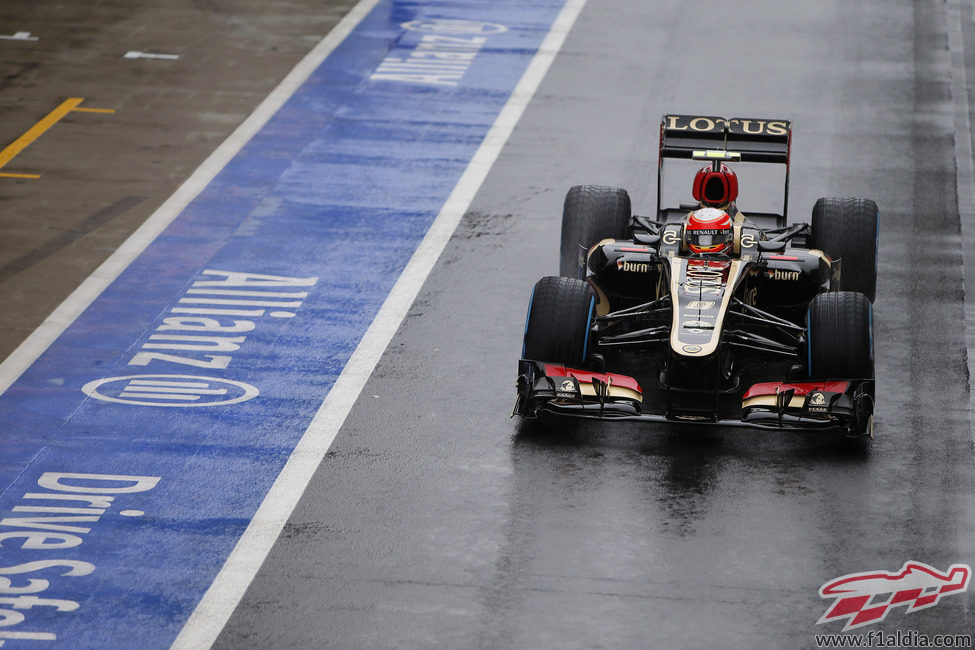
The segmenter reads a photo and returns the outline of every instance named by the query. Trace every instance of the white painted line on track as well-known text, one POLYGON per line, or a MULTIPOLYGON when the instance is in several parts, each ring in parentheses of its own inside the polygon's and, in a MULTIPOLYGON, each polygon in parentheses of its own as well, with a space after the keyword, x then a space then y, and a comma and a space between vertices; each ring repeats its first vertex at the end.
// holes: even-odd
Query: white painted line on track
POLYGON ((260 130, 331 53, 372 9, 380 0, 361 0, 297 65, 248 117, 141 226, 38 327, 0 366, 0 394, 6 391, 34 362, 133 261, 139 256, 260 130))
POLYGON ((257 573, 338 433, 366 383, 489 172, 561 48, 587 0, 568 0, 525 72, 429 230, 413 255, 292 454, 223 567, 172 646, 181 649, 207 648, 213 644, 257 573))
POLYGON ((30 32, 19 31, 11 35, 6 35, 0 36, 0 40, 8 40, 31 41, 37 41, 40 39, 35 36, 32 36, 30 32))
POLYGON ((126 59, 138 59, 142 58, 149 59, 178 60, 181 56, 174 54, 167 54, 149 53, 138 51, 128 51, 122 57, 126 59))

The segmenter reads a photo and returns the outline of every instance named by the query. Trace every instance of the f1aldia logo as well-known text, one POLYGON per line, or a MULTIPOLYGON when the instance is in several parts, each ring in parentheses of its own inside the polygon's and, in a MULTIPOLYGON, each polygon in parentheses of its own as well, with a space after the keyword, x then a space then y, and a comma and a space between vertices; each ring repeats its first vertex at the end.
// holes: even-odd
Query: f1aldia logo
POLYGON ((135 375, 100 379, 87 383, 81 390, 90 397, 107 402, 143 406, 182 407, 193 407, 227 405, 247 401, 258 395, 260 391, 255 387, 242 382, 210 377, 190 375, 157 374, 153 375, 135 375))
POLYGON ((893 607, 906 606, 906 614, 937 605, 943 596, 963 593, 967 590, 971 574, 971 566, 962 564, 951 565, 944 573, 918 561, 907 561, 898 572, 874 571, 845 575, 823 584, 818 592, 821 598, 836 599, 816 624, 846 620, 845 631, 883 621, 893 607))

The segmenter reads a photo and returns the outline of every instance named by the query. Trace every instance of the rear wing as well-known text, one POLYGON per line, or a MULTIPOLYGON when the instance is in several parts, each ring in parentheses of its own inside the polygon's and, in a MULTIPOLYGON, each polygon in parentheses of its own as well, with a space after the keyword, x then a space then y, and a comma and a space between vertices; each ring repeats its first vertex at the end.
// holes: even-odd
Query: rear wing
POLYGON ((784 195, 782 213, 773 215, 780 224, 785 226, 788 203, 791 138, 791 121, 750 118, 725 118, 716 116, 682 115, 663 115, 660 130, 660 147, 658 163, 658 183, 657 204, 658 216, 675 209, 661 207, 664 159, 668 158, 695 159, 700 157, 701 152, 720 151, 740 154, 741 162, 777 163, 785 165, 784 195))

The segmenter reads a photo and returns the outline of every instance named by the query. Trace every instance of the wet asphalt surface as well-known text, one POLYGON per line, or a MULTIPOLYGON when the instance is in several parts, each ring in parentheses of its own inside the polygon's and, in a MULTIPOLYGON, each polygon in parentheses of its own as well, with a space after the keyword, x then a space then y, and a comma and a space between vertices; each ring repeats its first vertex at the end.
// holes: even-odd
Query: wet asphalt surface
MULTIPOLYGON (((912 559, 940 568, 975 561, 975 506, 964 315, 962 224, 955 189, 954 129, 950 8, 961 6, 963 43, 972 45, 971 7, 932 0, 804 3, 748 2, 591 0, 283 532, 215 647, 452 647, 456 648, 815 647, 814 634, 840 631, 840 624, 816 625, 830 603, 817 595, 820 585, 846 573, 895 569, 912 559), (524 427, 509 418, 528 295, 538 277, 556 273, 561 202, 571 184, 598 183, 627 187, 640 214, 654 210, 658 121, 666 111, 793 119, 792 219, 805 219, 819 196, 864 196, 876 200, 881 210, 881 254, 874 320, 878 399, 875 441, 852 443, 829 435, 673 426, 608 425, 524 427)), ((50 171, 65 191, 42 194, 25 180, 1 186, 3 241, 0 281, 6 342, 47 313, 25 294, 47 293, 46 277, 83 277, 91 258, 44 270, 75 249, 108 250, 126 234, 111 224, 136 222, 206 155, 205 144, 130 183, 94 172, 50 171), (133 196, 124 218, 112 219, 5 279, 2 269, 75 227, 56 220, 76 187, 96 185, 86 216, 133 196)), ((971 596, 964 593, 919 613, 896 609, 875 629, 947 634, 972 632, 971 596)), ((47 77, 0 85, 0 104, 21 110, 34 101, 38 115, 0 130, 8 142, 45 112, 36 96, 85 96, 92 106, 119 105, 93 74, 89 91, 50 89, 47 77)), ((290 66, 284 56, 272 70, 227 78, 248 88, 226 112, 241 118, 290 66)), ((144 147, 166 151, 165 127, 144 112, 144 147)), ((87 143, 77 140, 60 158, 23 163, 44 172, 87 143)), ((2 13, 30 12, 31 3, 3 3, 2 13)), ((747 213, 750 189, 743 186, 738 205, 747 213)), ((147 92, 159 82, 118 86, 147 92)), ((185 121, 209 119, 184 106, 185 121)), ((107 144, 103 158, 125 170, 107 144)), ((178 125, 187 140, 198 126, 178 125)), ((207 137, 215 147, 227 126, 207 137)), ((245 37, 231 29, 228 44, 245 37)))

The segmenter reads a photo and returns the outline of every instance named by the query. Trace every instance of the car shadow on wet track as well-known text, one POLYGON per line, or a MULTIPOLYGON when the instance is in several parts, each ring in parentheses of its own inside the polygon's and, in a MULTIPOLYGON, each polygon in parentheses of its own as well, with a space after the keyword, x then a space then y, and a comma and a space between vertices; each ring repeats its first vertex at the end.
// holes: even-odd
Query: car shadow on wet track
POLYGON ((544 420, 512 422, 510 499, 496 574, 487 590, 491 624, 481 641, 514 645, 538 642, 541 634, 553 634, 568 647, 589 647, 598 640, 605 647, 640 647, 649 637, 667 646, 667 639, 702 648, 715 642, 714 629, 700 621, 725 622, 729 639, 755 639, 765 633, 753 615, 744 615, 766 607, 777 610, 797 630, 809 625, 806 609, 818 607, 816 575, 807 593, 770 594, 767 603, 754 586, 749 567, 766 566, 776 547, 801 544, 814 534, 818 501, 834 499, 819 483, 823 475, 857 476, 868 464, 872 442, 813 432, 790 432, 669 424, 587 422, 552 418, 544 420), (540 627, 524 619, 527 611, 547 623, 540 627), (769 537, 768 526, 780 532, 769 537))
POLYGON ((512 450, 514 468, 531 466, 534 473, 546 465, 557 474, 568 468, 582 476, 598 476, 603 463, 610 457, 623 473, 629 473, 626 468, 641 467, 646 469, 645 476, 631 475, 652 485, 650 492, 660 502, 663 524, 676 530, 685 529, 696 514, 706 515, 708 496, 715 487, 730 477, 734 483, 745 480, 754 472, 781 476, 772 491, 783 494, 799 486, 799 469, 808 470, 824 465, 847 472, 866 465, 870 459, 872 441, 868 438, 849 438, 836 433, 759 430, 728 427, 691 426, 676 424, 643 425, 632 423, 588 422, 549 418, 519 423, 512 450))

